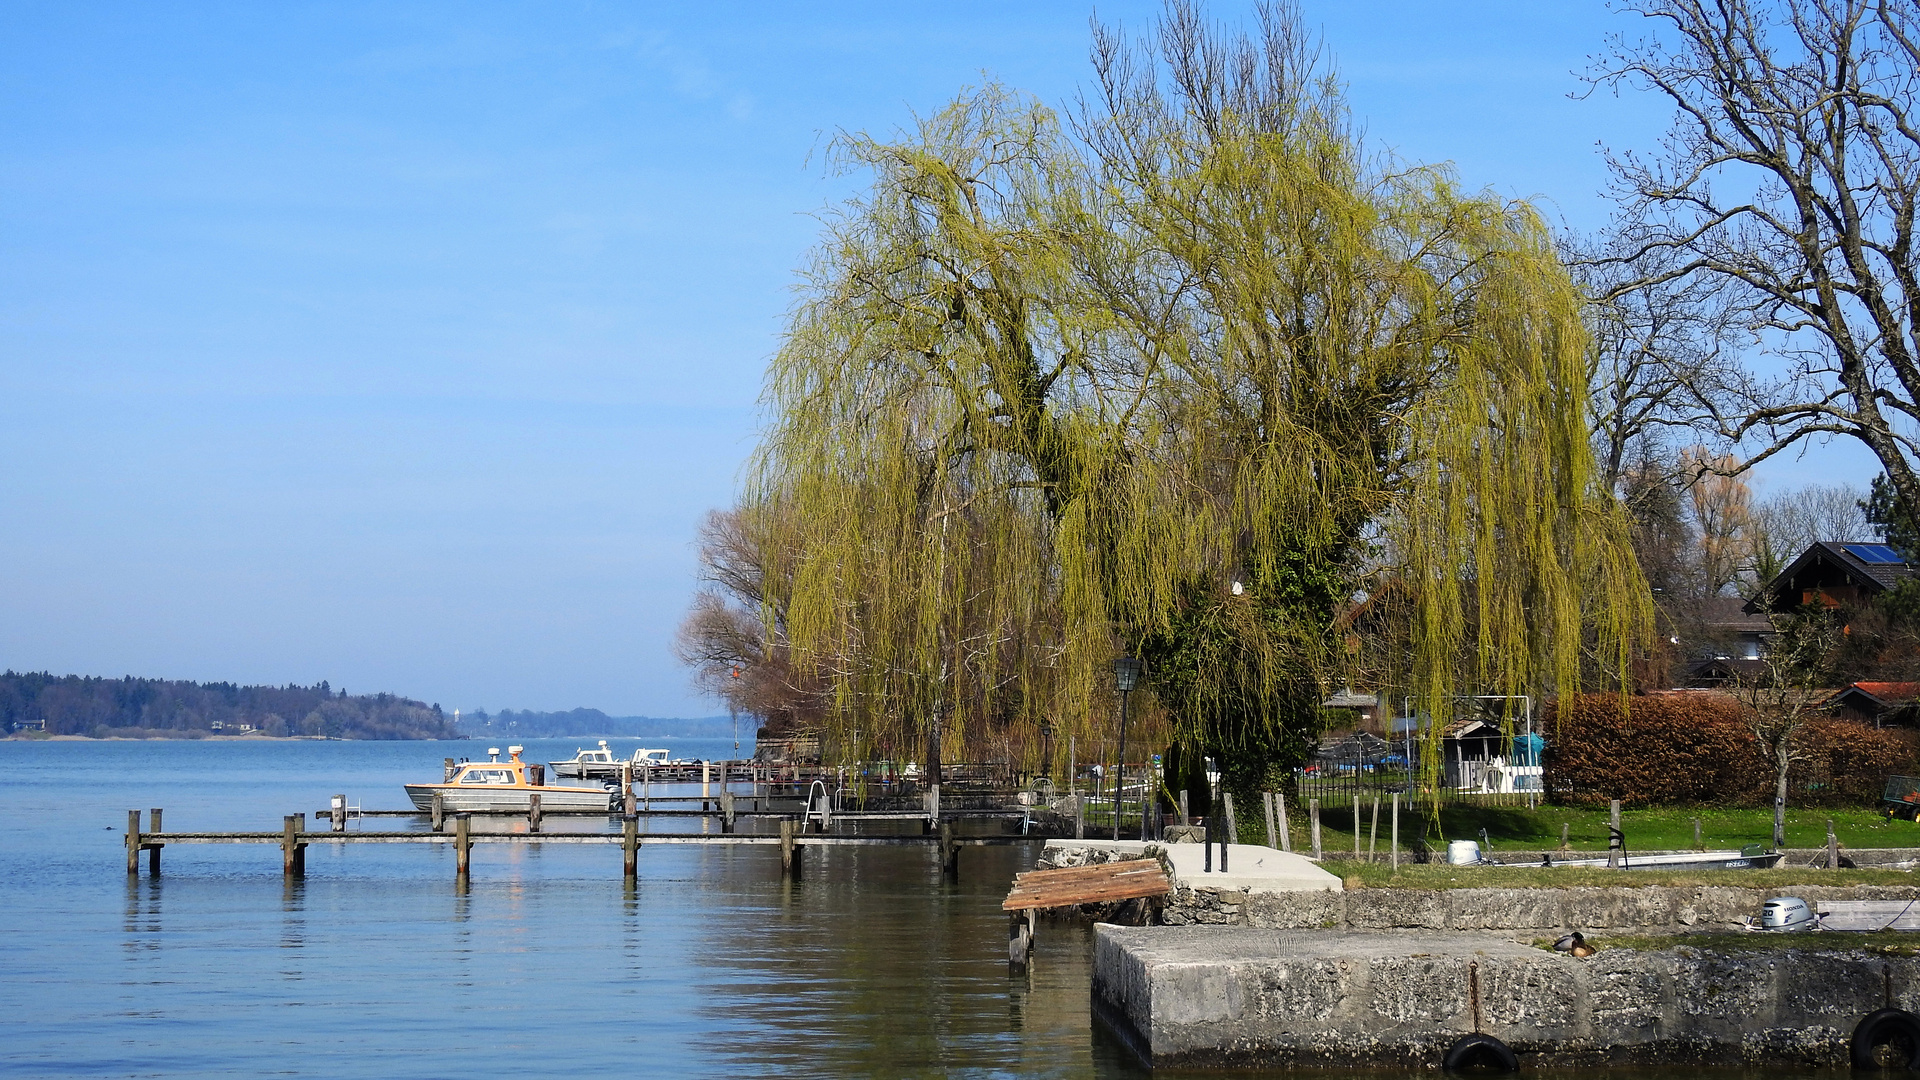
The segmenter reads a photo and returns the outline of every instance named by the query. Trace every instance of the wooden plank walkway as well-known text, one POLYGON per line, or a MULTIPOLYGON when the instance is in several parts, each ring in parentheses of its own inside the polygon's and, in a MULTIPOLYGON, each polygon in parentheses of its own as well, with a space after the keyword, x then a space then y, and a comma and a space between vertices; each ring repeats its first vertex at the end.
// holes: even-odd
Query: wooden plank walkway
POLYGON ((540 831, 534 817, 527 832, 475 832, 469 814, 456 814, 448 831, 307 831, 305 815, 285 815, 281 831, 166 831, 159 828, 163 811, 154 809, 150 831, 142 831, 139 810, 129 810, 126 844, 128 875, 138 875, 140 852, 148 853, 149 873, 159 874, 161 849, 171 844, 275 844, 281 848, 285 876, 303 877, 306 847, 315 844, 450 844, 456 852, 456 876, 463 878, 469 873, 471 847, 476 844, 557 844, 617 846, 623 850, 623 876, 632 880, 637 874, 637 851, 647 845, 778 846, 785 876, 799 873, 798 850, 807 847, 932 847, 937 851, 943 873, 957 874, 958 852, 963 847, 1006 846, 1038 842, 1039 838, 1014 835, 956 836, 951 823, 943 821, 936 832, 924 835, 863 836, 805 832, 803 823, 790 818, 780 819, 778 834, 706 833, 644 833, 639 830, 639 815, 623 816, 619 833, 553 833, 540 831))

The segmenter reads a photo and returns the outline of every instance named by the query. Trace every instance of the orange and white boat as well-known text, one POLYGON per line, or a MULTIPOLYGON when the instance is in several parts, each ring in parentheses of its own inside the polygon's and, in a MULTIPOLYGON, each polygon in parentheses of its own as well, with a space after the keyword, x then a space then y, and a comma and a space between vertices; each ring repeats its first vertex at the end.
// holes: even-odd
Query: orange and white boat
POLYGON ((605 787, 550 786, 531 782, 528 765, 519 759, 524 748, 516 745, 508 748, 510 760, 500 761, 498 748, 489 748, 489 761, 461 763, 445 782, 433 784, 407 784, 403 786, 416 809, 431 810, 435 794, 441 795, 443 810, 450 812, 475 811, 526 811, 530 809, 530 795, 540 794, 542 810, 584 810, 611 811, 616 794, 605 787))

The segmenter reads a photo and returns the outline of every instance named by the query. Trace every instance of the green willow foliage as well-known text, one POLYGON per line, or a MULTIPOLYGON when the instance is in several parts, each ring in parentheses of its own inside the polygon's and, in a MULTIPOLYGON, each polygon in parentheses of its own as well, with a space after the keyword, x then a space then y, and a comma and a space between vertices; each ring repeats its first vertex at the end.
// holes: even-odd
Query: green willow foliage
POLYGON ((1591 478, 1578 296, 1533 208, 1459 191, 1443 169, 1389 167, 1364 156, 1331 80, 1317 76, 1291 11, 1269 13, 1255 38, 1221 36, 1175 3, 1150 47, 1097 33, 1098 93, 1078 106, 1070 131, 1049 109, 993 86, 968 94, 900 139, 840 138, 836 161, 874 176, 871 190, 830 217, 765 391, 772 419, 741 509, 757 516, 783 574, 767 584, 768 625, 833 688, 828 713, 843 753, 916 753, 936 722, 980 748, 1041 746, 1026 735, 1044 727, 1090 744, 1112 728, 1110 659, 1123 648, 1146 651, 1152 688, 1183 734, 1210 747, 1245 746, 1261 762, 1293 754, 1325 688, 1362 666, 1444 718, 1455 693, 1575 687, 1584 648, 1619 673, 1650 620, 1621 514, 1591 478), (1355 610, 1388 627, 1356 648, 1355 610))

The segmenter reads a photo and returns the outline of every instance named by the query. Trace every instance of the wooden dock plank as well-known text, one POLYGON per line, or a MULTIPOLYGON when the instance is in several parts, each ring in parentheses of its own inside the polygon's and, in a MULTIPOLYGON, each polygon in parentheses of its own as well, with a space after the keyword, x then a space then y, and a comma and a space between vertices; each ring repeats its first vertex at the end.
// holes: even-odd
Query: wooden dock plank
MULTIPOLYGON (((412 832, 323 832, 294 833, 296 844, 394 843, 451 843, 455 839, 452 833, 412 832)), ((143 844, 282 843, 285 838, 282 832, 183 832, 139 834, 143 844)), ((470 843, 504 843, 621 844, 623 839, 620 833, 471 833, 470 843)), ((674 833, 638 835, 640 845, 675 844, 702 844, 724 846, 780 845, 779 835, 674 833)), ((936 846, 938 836, 848 836, 797 834, 792 842, 800 846, 936 846)), ((1019 836, 957 837, 952 842, 960 846, 1007 846, 1036 841, 1019 836)))
POLYGON ((1163 867, 1155 859, 1137 859, 1091 866, 1032 871, 1017 875, 1012 889, 1003 903, 1003 910, 1060 907, 1163 895, 1173 888, 1163 867))

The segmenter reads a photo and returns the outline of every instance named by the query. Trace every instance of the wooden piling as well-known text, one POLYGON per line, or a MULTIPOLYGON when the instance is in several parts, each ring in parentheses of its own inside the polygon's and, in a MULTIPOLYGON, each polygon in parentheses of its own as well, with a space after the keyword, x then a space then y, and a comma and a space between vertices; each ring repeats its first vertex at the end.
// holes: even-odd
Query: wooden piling
POLYGON ((1284 792, 1276 792, 1274 799, 1281 850, 1291 853, 1291 846, 1290 825, 1284 792))
POLYGON ((942 821, 939 826, 939 836, 937 848, 943 876, 957 878, 958 845, 954 841, 952 822, 942 821))
POLYGON ((330 801, 330 823, 331 831, 344 833, 346 825, 346 798, 344 794, 336 794, 330 801))
POLYGON ((637 823, 637 814, 623 815, 622 830, 623 864, 623 878, 630 882, 637 879, 637 854, 639 846, 637 823))
MULTIPOLYGON (((161 871, 161 844, 143 841, 143 846, 147 850, 149 861, 149 876, 158 876, 161 871)), ((152 808, 149 812, 149 832, 154 833, 164 832, 161 808, 152 808)))
POLYGON ((1028 965, 1033 946, 1035 911, 1029 908, 1010 913, 1009 940, 1009 966, 1011 972, 1024 971, 1028 965))
POLYGON ((1312 858, 1317 861, 1323 858, 1320 808, 1318 799, 1312 799, 1309 804, 1310 810, 1310 834, 1312 854, 1312 858))
POLYGON ((137 876, 139 872, 139 862, 138 858, 142 843, 141 829, 140 827, 141 811, 132 808, 128 813, 128 824, 126 836, 127 856, 127 872, 129 876, 137 876))
POLYGON ((1179 824, 1183 826, 1191 824, 1189 793, 1183 788, 1177 795, 1179 824))
POLYGON ((455 759, 451 757, 445 757, 443 760, 443 782, 451 782, 456 774, 457 770, 455 759))
POLYGON ((1231 792, 1222 792, 1222 797, 1225 825, 1225 836, 1223 843, 1237 842, 1237 821, 1231 792))
POLYGON ((538 792, 529 794, 529 831, 535 833, 540 832, 542 816, 542 795, 538 792))
POLYGON ((302 819, 305 815, 284 815, 283 820, 282 845, 283 851, 283 877, 296 878, 304 876, 304 859, 305 845, 299 842, 298 836, 302 831, 302 819))
POLYGON ((1084 797, 1076 795, 1072 797, 1074 820, 1074 837, 1076 840, 1085 838, 1085 824, 1084 797))
POLYGON ((1841 865, 1837 837, 1832 819, 1826 819, 1826 839, 1828 855, 1827 868, 1832 869, 1839 869, 1841 865))
POLYGON ((794 834, 794 821, 783 818, 779 823, 779 832, 783 878, 790 878, 794 876, 796 868, 794 834))
POLYGON ((1278 849, 1277 828, 1273 805, 1275 796, 1272 791, 1264 791, 1262 795, 1263 820, 1265 825, 1267 846, 1274 849, 1278 849))
POLYGON ((703 813, 709 811, 710 781, 710 763, 703 759, 701 763, 701 809, 703 813))
POLYGON ((1360 860, 1361 854, 1360 832, 1361 810, 1361 800, 1356 793, 1353 797, 1353 813, 1352 817, 1353 831, 1353 856, 1356 863, 1360 860))
POLYGON ((1702 839, 1702 827, 1700 819, 1696 817, 1691 819, 1693 828, 1695 847, 1696 851, 1705 851, 1702 839))
POLYGON ((432 832, 444 832, 445 808, 444 793, 439 791, 432 792, 430 810, 432 832))
POLYGON ((1371 825, 1367 853, 1367 862, 1372 865, 1376 860, 1378 829, 1380 818, 1380 800, 1377 794, 1373 798, 1372 806, 1371 825))
POLYGON ((735 797, 730 789, 723 786, 720 795, 720 805, 722 817, 722 833, 730 834, 734 831, 735 823, 735 797))
POLYGON ((1563 853, 1570 851, 1570 844, 1569 831, 1570 827, 1568 823, 1563 822, 1560 849, 1563 853))
POLYGON ((470 828, 470 815, 465 812, 455 814, 455 833, 456 875, 458 879, 467 879, 469 875, 471 843, 470 828))
POLYGON ((1621 801, 1613 798, 1610 802, 1610 826, 1608 848, 1608 869, 1619 869, 1623 853, 1624 839, 1620 828, 1621 820, 1621 801))

